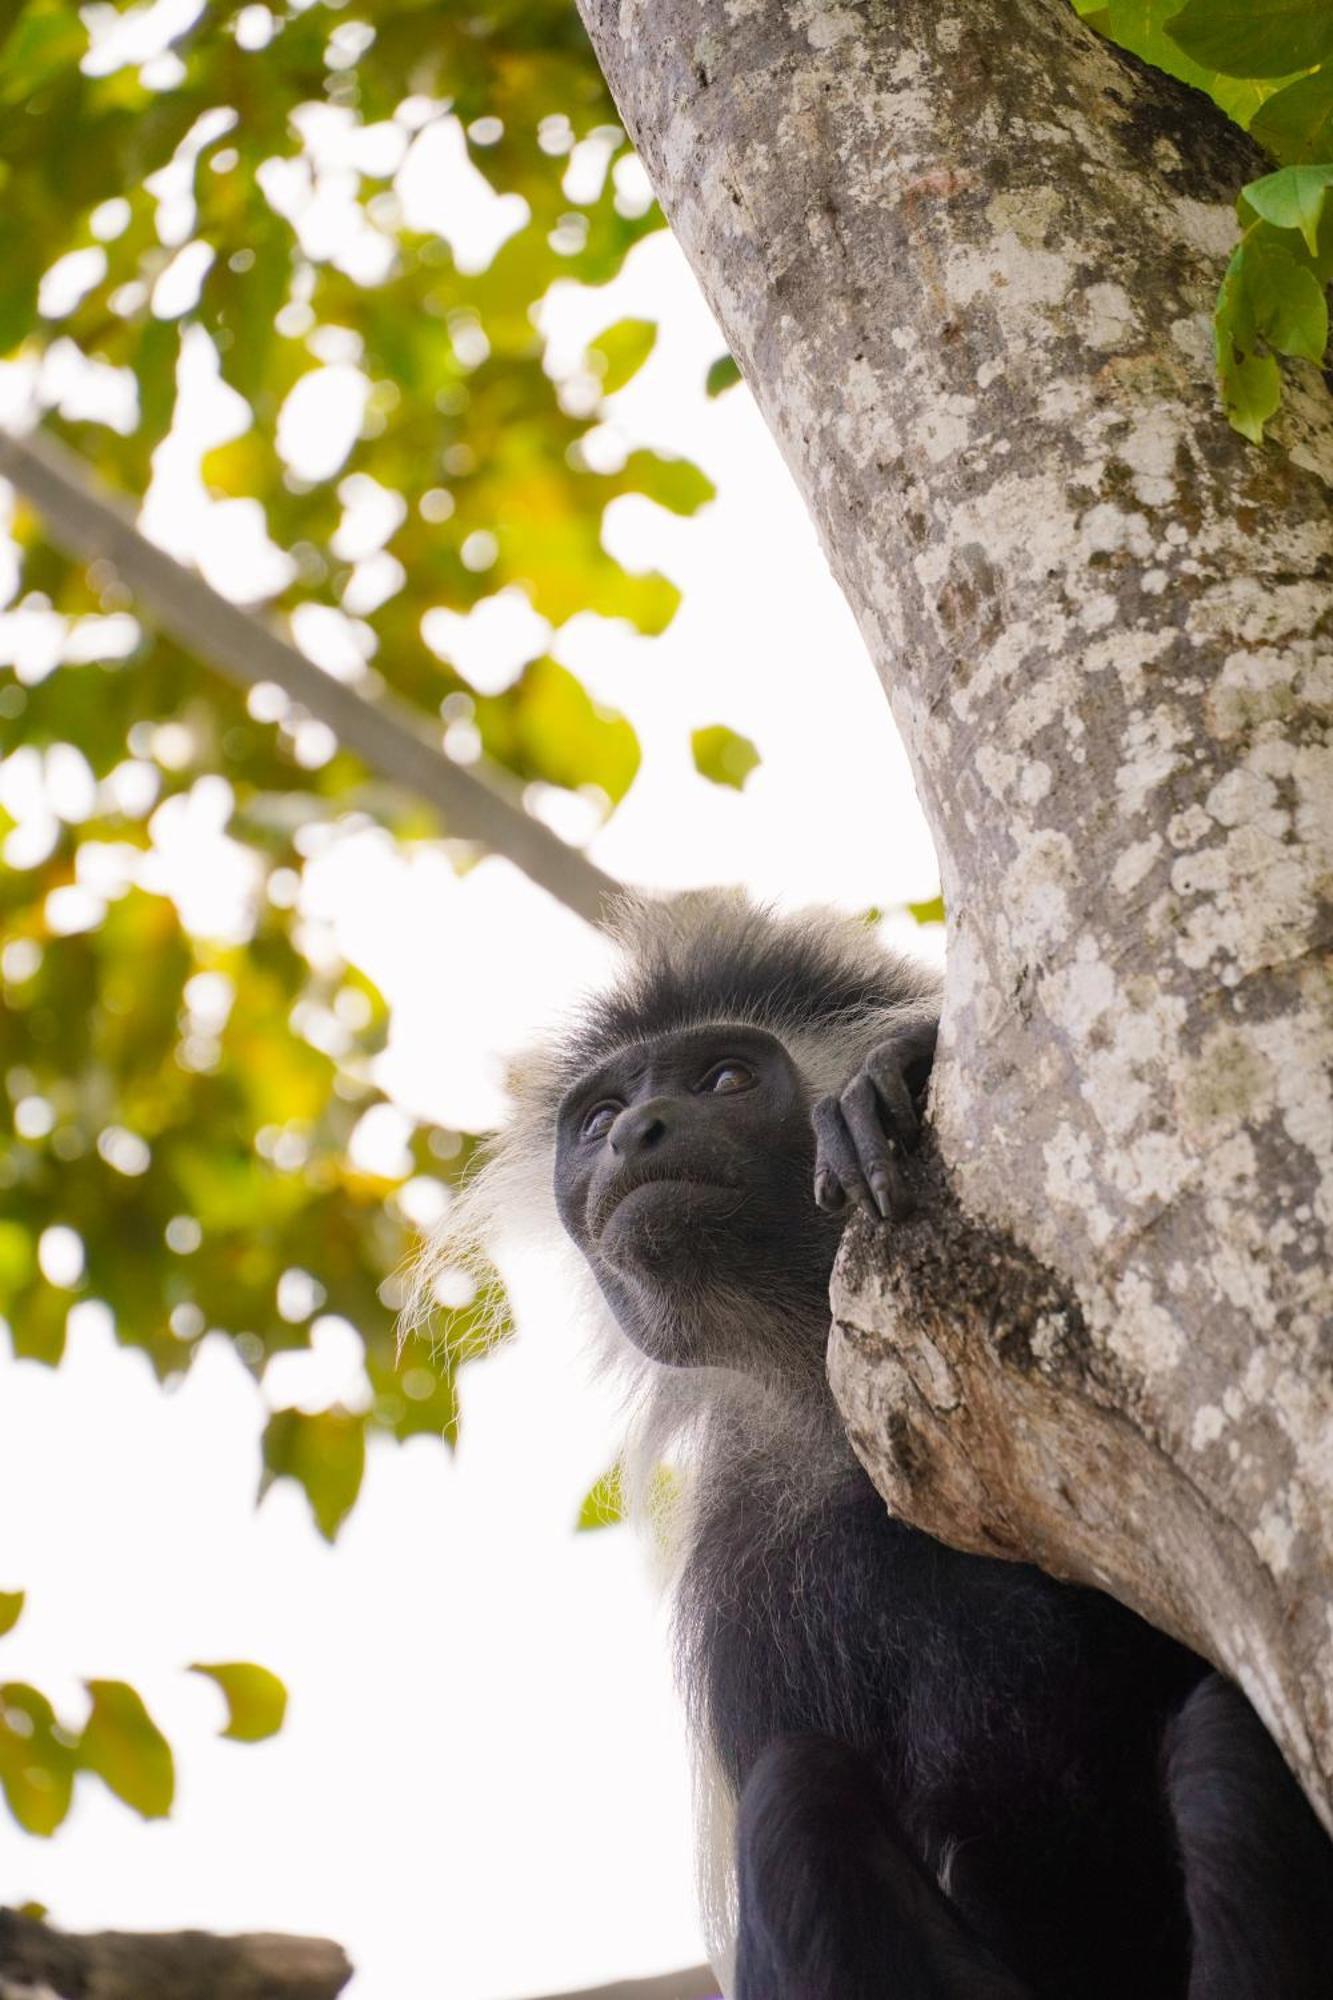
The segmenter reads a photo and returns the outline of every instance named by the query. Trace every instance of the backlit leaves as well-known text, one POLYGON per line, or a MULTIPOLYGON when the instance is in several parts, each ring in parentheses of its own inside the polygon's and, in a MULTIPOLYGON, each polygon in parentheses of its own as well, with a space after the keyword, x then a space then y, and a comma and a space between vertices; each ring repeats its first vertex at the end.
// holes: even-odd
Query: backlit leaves
POLYGON ((10 1592, 0 1591, 0 1638, 14 1629, 21 1615, 25 1601, 25 1592, 10 1592))
POLYGON ((235 1741, 256 1742, 272 1736, 281 1729, 286 1713, 287 1693, 282 1681, 269 1670, 252 1663, 231 1662, 208 1665, 195 1663, 190 1670, 213 1681, 222 1693, 227 1704, 228 1720, 221 1734, 235 1741))
POLYGON ((163 1817, 169 1812, 174 1794, 174 1765, 170 1747, 151 1719, 138 1693, 123 1681, 95 1680, 86 1683, 93 1704, 77 1747, 79 1767, 98 1776, 117 1797, 146 1819, 163 1817))
MULTIPOLYGON (((41 0, 9 0, 0 24, 0 358, 66 358, 40 375, 42 412, 134 506, 148 491, 190 367, 216 370, 233 401, 201 469, 206 519, 197 544, 205 558, 239 504, 269 538, 268 615, 325 622, 352 674, 377 673, 426 716, 473 714, 486 752, 522 782, 582 794, 595 820, 624 796, 639 766, 636 735, 546 652, 485 700, 422 640, 422 617, 438 606, 459 614, 511 587, 554 629, 587 612, 659 633, 680 601, 669 577, 626 570, 606 549, 603 511, 626 494, 690 515, 712 498, 710 482, 687 461, 641 449, 599 471, 583 443, 651 349, 656 329, 642 320, 609 327, 573 385, 550 374, 537 308, 556 282, 603 286, 661 216, 626 180, 630 151, 570 0, 480 0, 462 11, 401 0, 371 10, 369 38, 325 0, 200 12, 162 63, 87 60, 111 13, 41 0), (395 179, 405 159, 426 187, 445 171, 483 177, 465 207, 504 220, 480 246, 450 237, 456 203, 422 222, 395 179), (291 462, 290 412, 335 382, 326 464, 312 472, 291 462), (108 399, 95 419, 67 390, 74 356, 108 399)), ((456 1370, 504 1334, 494 1293, 441 1304, 429 1339, 396 1354, 397 1273, 411 1250, 406 1181, 455 1179, 473 1150, 467 1135, 411 1129, 401 1172, 370 1172, 352 1158, 358 1121, 380 1101, 372 1066, 387 1029, 383 999, 297 916, 306 864, 350 827, 375 822, 405 842, 450 831, 323 739, 279 693, 248 700, 145 625, 111 568, 67 562, 23 505, 12 523, 21 571, 10 608, 47 632, 37 661, 0 616, 0 772, 42 791, 50 758, 80 778, 61 810, 0 818, 0 1316, 18 1354, 57 1364, 71 1307, 95 1302, 166 1382, 188 1369, 205 1335, 225 1336, 261 1387, 272 1356, 308 1345, 321 1316, 335 1315, 361 1337, 366 1389, 354 1408, 270 1413, 263 1477, 300 1483, 323 1534, 334 1535, 359 1491, 368 1437, 456 1436, 456 1370), (158 878, 201 814, 230 845, 234 917, 222 938, 158 878)), ((158 1811, 170 1793, 168 1753, 129 1690, 98 1682, 87 1757, 34 1690, 14 1697, 0 1739, 0 1785, 22 1824, 46 1832, 64 1815, 76 1769, 95 1769, 140 1811, 158 1811)), ((234 1734, 255 1734, 266 1715, 262 1668, 224 1668, 234 1734)))
POLYGON ((304 1490, 320 1533, 331 1542, 359 1494, 365 1463, 365 1430, 359 1417, 346 1409, 336 1407, 312 1415, 293 1407, 273 1412, 263 1435, 264 1489, 276 1479, 291 1478, 304 1490))
POLYGON ((615 393, 629 381, 651 354, 657 338, 656 322, 639 318, 626 318, 609 327, 589 345, 588 356, 605 394, 615 393))
POLYGON ((740 790, 761 761, 758 750, 751 740, 723 725, 717 724, 694 730, 691 735, 691 748, 695 767, 702 776, 715 784, 740 790))
POLYGON ((582 1501, 575 1525, 580 1532, 589 1532, 620 1523, 625 1517, 625 1500, 621 1465, 618 1460, 594 1484, 582 1501))

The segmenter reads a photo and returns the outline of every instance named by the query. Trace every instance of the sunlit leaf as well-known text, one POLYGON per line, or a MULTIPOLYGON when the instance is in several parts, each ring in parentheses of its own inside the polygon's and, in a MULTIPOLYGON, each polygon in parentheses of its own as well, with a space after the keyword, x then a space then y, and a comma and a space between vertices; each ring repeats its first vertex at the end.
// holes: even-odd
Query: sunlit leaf
POLYGON ((613 803, 623 796, 637 772, 641 756, 635 731, 623 717, 593 701, 575 677, 555 660, 545 657, 532 661, 506 696, 477 701, 475 717, 488 753, 528 777, 571 788, 584 784, 596 784, 613 803))
POLYGON ((651 354, 657 339, 656 322, 639 318, 626 318, 605 329, 588 347, 589 362, 600 379, 603 392, 608 395, 616 392, 630 380, 651 354))
POLYGON ((174 1797, 174 1763, 170 1747, 151 1719, 138 1692, 122 1681, 94 1680, 86 1683, 93 1707, 77 1744, 78 1767, 99 1776, 112 1792, 145 1819, 164 1817, 169 1811, 174 1797))
POLYGON ((909 901, 906 905, 907 912, 917 923, 924 926, 945 923, 945 909, 942 894, 938 894, 933 897, 917 902, 909 901))
POLYGON ((577 1518, 576 1526, 579 1531, 591 1531, 617 1524, 625 1518, 622 1468, 618 1461, 597 1480, 582 1501, 577 1518))
POLYGON ((281 1680, 268 1669, 252 1663, 233 1662, 207 1665, 196 1662, 189 1670, 211 1679, 220 1689, 227 1703, 229 1719, 221 1735, 238 1741, 255 1742, 273 1736, 282 1728, 287 1706, 287 1691, 281 1680))
POLYGON ((695 769, 712 783, 741 790, 748 778, 761 762, 760 754, 751 740, 720 723, 696 729, 691 735, 691 748, 695 769))
POLYGON ((51 1704, 43 1694, 26 1684, 12 1682, 0 1686, 0 1787, 13 1818, 29 1833, 48 1837, 61 1824, 70 1808, 76 1761, 69 1737, 58 1726, 51 1704))
POLYGON ((279 1478, 291 1478, 304 1489, 321 1534, 332 1541, 356 1500, 364 1474, 365 1454, 364 1419, 336 1406, 313 1415, 291 1407, 272 1413, 266 1426, 262 1442, 265 1488, 279 1478))
POLYGON ((21 1591, 15 1592, 0 1591, 0 1638, 12 1631, 21 1616, 25 1601, 25 1593, 21 1591))

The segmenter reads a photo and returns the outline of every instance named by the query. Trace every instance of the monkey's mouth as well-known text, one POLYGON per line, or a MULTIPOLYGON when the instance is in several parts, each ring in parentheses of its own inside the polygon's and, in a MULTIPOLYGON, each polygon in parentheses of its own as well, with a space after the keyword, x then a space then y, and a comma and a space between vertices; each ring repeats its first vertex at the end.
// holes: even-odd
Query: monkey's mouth
POLYGON ((615 1234, 657 1231, 664 1225, 684 1226, 694 1222, 724 1220, 737 1212, 747 1199, 744 1189, 675 1172, 650 1172, 608 1189, 596 1209, 593 1232, 599 1242, 610 1229, 615 1234))

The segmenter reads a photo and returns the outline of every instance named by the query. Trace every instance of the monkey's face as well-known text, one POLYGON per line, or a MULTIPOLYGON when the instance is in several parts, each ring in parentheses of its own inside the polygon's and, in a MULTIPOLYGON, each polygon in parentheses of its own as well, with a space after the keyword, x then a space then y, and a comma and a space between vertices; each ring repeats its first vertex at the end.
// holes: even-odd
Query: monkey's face
POLYGON ((814 1157, 809 1094, 795 1065, 776 1036, 752 1027, 706 1026, 658 1036, 622 1050, 579 1080, 562 1102, 558 1116, 555 1177, 556 1207, 629 1339, 654 1359, 679 1365, 710 1363, 757 1366, 772 1358, 753 1354, 754 1304, 761 1302, 770 1317, 789 1309, 793 1334, 811 1315, 826 1328, 828 1282, 841 1224, 816 1210, 811 1191, 814 1157))

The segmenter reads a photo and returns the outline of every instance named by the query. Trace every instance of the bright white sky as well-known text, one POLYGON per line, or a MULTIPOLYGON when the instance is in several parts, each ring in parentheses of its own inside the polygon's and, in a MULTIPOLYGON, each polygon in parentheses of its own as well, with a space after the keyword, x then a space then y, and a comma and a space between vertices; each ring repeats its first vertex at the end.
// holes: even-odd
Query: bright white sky
MULTIPOLYGON (((520 1341, 465 1375, 463 1442, 452 1462, 428 1441, 373 1452, 362 1500, 334 1551, 322 1545, 290 1486, 253 1505, 264 1401, 224 1342, 207 1340, 184 1387, 163 1397, 140 1357, 117 1350, 96 1309, 75 1311, 69 1360, 59 1373, 0 1360, 0 1516, 6 1524, 0 1588, 28 1588, 28 1610, 2 1651, 5 1678, 35 1679, 77 1720, 84 1701, 76 1675, 123 1676, 138 1685, 178 1750, 179 1802, 169 1823, 144 1826, 89 1780, 54 1841, 31 1840, 0 1811, 0 1876, 7 1900, 41 1899, 64 1926, 274 1928, 335 1935, 358 1965, 352 2000, 508 2000, 691 1962, 702 1955, 694 1916, 686 1764, 666 1663, 663 1623, 627 1530, 573 1534, 579 1500, 615 1454, 615 1417, 579 1367, 576 1336, 536 1280, 519 1274, 520 1341), (222 1700, 186 1663, 261 1659, 289 1683, 290 1719, 279 1739, 254 1748, 215 1741, 222 1700)), ((706 403, 702 376, 724 345, 673 242, 655 235, 601 293, 564 288, 546 316, 554 351, 569 356, 624 313, 661 321, 657 352, 611 407, 616 432, 695 457, 718 482, 718 503, 692 523, 625 499, 608 516, 607 541, 630 566, 661 566, 685 589, 684 607, 663 640, 584 617, 557 637, 557 655, 637 726, 646 756, 638 783, 591 850, 612 874, 655 887, 738 881, 785 905, 824 899, 855 908, 933 895, 937 871, 884 700, 789 479, 744 389, 706 403), (741 796, 709 786, 692 773, 689 730, 720 720, 755 738, 764 760, 741 796)), ((437 850, 401 855, 381 835, 346 840, 310 870, 307 907, 390 998, 393 1026, 379 1080, 405 1109, 471 1127, 499 1116, 503 1057, 596 973, 598 940, 499 861, 458 882, 437 850)), ((188 906, 202 926, 246 893, 244 862, 219 838, 205 792, 185 859, 159 878, 183 903, 204 869, 212 894, 188 906)), ((312 1356, 284 1359, 269 1372, 273 1400, 321 1405, 356 1383, 354 1346, 331 1325, 312 1356)), ((488 686, 525 656, 524 612, 510 601, 474 613, 469 670, 488 686)), ((189 554, 204 517, 184 527, 188 467, 149 512, 189 554)), ((901 919, 900 941, 937 955, 942 941, 901 919)), ((392 1118, 372 1143, 394 1145, 392 1118)))

